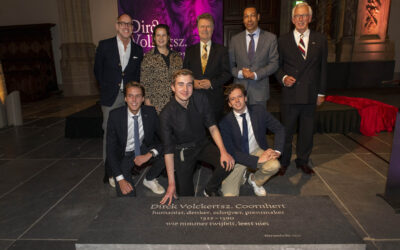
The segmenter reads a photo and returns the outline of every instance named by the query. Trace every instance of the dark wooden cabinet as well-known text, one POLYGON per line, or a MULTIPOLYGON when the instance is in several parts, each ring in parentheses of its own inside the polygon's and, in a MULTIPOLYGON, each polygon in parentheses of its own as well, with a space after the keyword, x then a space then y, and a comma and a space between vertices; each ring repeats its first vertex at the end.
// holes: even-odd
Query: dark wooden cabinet
POLYGON ((229 42, 232 36, 244 30, 243 19, 243 11, 246 6, 250 4, 255 5, 258 9, 260 16, 259 27, 275 34, 279 36, 280 12, 280 0, 255 0, 251 1, 247 0, 224 0, 224 45, 229 47, 229 42))
POLYGON ((47 97, 50 92, 58 89, 52 48, 50 28, 55 24, 38 24, 36 25, 0 26, 0 59, 2 63, 5 80, 8 93, 19 89, 22 102, 26 102, 38 100, 47 97))

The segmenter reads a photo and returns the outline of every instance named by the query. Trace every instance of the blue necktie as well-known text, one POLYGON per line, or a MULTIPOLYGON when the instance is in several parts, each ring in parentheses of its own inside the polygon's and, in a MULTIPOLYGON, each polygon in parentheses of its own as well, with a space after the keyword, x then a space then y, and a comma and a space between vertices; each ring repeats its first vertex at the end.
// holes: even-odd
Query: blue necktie
POLYGON ((140 144, 139 131, 138 116, 136 115, 137 116, 133 116, 134 122, 134 139, 135 147, 134 152, 135 150, 135 156, 137 156, 141 155, 140 148, 140 144))
POLYGON ((248 49, 248 58, 250 62, 253 60, 255 53, 255 48, 254 35, 256 34, 247 34, 249 35, 251 40, 250 41, 248 49))
POLYGON ((248 127, 246 117, 246 113, 244 113, 240 115, 242 118, 242 136, 241 140, 242 144, 242 148, 243 152, 249 153, 249 148, 248 131, 248 127))

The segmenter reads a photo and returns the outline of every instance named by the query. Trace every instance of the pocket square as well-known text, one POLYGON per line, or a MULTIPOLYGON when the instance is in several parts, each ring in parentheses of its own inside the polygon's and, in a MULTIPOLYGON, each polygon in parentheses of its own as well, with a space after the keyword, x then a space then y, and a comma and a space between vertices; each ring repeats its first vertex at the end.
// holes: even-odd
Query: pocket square
POLYGON ((315 45, 317 43, 313 41, 312 44, 313 45, 315 45))
POLYGON ((138 59, 138 57, 134 56, 133 55, 133 59, 138 59))

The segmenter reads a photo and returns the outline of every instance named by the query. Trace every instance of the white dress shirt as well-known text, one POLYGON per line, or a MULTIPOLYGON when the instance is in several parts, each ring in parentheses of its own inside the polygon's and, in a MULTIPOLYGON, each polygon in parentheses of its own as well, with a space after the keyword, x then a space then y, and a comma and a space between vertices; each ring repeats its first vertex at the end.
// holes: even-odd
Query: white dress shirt
MULTIPOLYGON (((260 36, 260 30, 258 27, 257 30, 255 32, 251 33, 249 33, 246 29, 246 50, 248 53, 249 46, 249 42, 250 44, 251 39, 249 35, 250 34, 254 34, 253 38, 254 40, 254 49, 256 53, 259 38, 260 36)), ((240 79, 244 79, 242 70, 239 70, 238 74, 238 78, 240 79)), ((258 80, 256 72, 254 72, 255 77, 254 80, 258 80)))
POLYGON ((209 58, 210 51, 212 42, 210 39, 207 43, 204 43, 205 42, 200 41, 200 58, 203 54, 203 48, 204 44, 208 45, 207 46, 207 58, 209 58))
MULTIPOLYGON (((117 41, 119 54, 122 71, 124 71, 129 61, 130 56, 131 52, 131 42, 129 42, 126 48, 126 50, 123 43, 117 34, 117 41)), ((123 92, 123 79, 122 79, 120 87, 120 88, 123 92)))
MULTIPOLYGON (((127 136, 127 142, 125 152, 129 152, 134 151, 135 147, 134 136, 134 121, 133 116, 135 116, 128 108, 127 110, 128 122, 127 127, 128 125, 127 136)), ((144 139, 144 134, 143 123, 140 109, 139 111, 136 115, 138 116, 139 134, 140 145, 142 143, 144 139)), ((158 155, 158 150, 154 149, 149 150, 154 153, 154 157, 158 155)), ((116 177, 117 182, 123 179, 124 179, 123 175, 120 175, 116 177)))
MULTIPOLYGON (((247 107, 243 113, 246 113, 246 115, 245 115, 248 127, 248 133, 249 149, 249 153, 251 153, 255 151, 259 146, 255 138, 254 134, 250 117, 247 107)), ((237 121, 242 135, 243 135, 243 119, 241 116, 241 114, 234 111, 233 110, 233 114, 234 114, 237 121)))

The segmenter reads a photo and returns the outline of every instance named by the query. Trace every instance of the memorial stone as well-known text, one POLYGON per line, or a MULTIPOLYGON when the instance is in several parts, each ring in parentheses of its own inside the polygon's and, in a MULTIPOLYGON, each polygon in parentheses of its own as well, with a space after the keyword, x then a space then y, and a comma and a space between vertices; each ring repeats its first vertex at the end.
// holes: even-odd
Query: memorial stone
POLYGON ((153 198, 113 199, 107 204, 78 241, 76 245, 76 249, 245 249, 365 249, 365 244, 345 218, 336 207, 329 197, 323 196, 298 197, 288 196, 275 196, 273 197, 245 197, 225 198, 221 197, 203 198, 185 197, 181 198, 170 205, 159 205, 159 198, 153 198))

